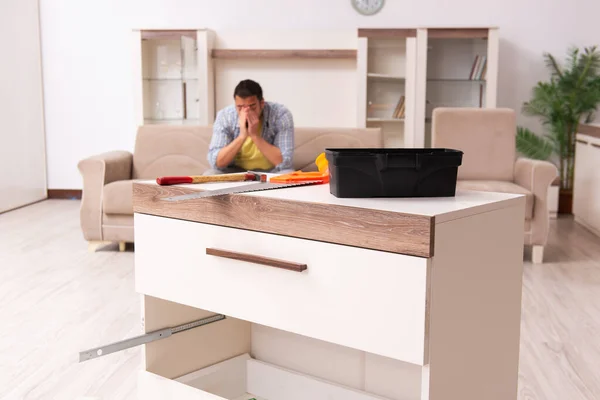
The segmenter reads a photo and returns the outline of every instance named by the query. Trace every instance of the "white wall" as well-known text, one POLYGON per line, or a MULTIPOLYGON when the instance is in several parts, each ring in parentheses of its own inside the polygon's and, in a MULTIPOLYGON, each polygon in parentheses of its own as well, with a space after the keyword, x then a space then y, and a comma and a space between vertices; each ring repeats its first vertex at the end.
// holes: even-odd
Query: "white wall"
MULTIPOLYGON (((153 0, 42 0, 41 10, 49 188, 74 189, 81 188, 81 179, 75 165, 80 159, 96 153, 117 149, 133 150, 135 131, 133 112, 130 42, 130 29, 143 28, 276 29, 341 29, 363 27, 448 26, 494 25, 500 27, 501 44, 500 51, 498 106, 519 109, 536 81, 547 78, 541 54, 546 50, 561 57, 569 45, 587 46, 600 43, 597 25, 600 17, 600 3, 596 0, 423 0, 419 1, 387 0, 383 11, 374 17, 362 17, 355 12, 349 0, 153 0)), ((520 117, 519 122, 537 129, 537 122, 520 117)))

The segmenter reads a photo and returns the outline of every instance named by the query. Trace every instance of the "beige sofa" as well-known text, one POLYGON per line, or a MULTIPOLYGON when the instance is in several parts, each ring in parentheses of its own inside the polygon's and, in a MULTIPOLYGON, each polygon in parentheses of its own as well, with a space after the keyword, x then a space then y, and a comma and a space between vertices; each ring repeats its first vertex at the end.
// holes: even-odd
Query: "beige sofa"
POLYGON ((549 215, 547 195, 549 187, 558 175, 557 167, 549 162, 516 157, 516 115, 514 110, 501 108, 492 109, 472 108, 435 108, 432 117, 432 146, 458 149, 464 152, 462 164, 458 171, 457 189, 464 189, 524 194, 526 198, 524 237, 524 244, 532 246, 532 261, 540 264, 543 260, 543 251, 548 239, 549 223, 549 215))
MULTIPOLYGON (((212 126, 145 125, 138 129, 133 155, 127 151, 113 151, 93 156, 80 161, 78 167, 83 179, 82 202, 80 212, 80 222, 84 238, 89 242, 91 252, 109 243, 118 242, 121 252, 125 249, 126 243, 134 241, 132 194, 132 182, 137 179, 145 180, 168 175, 200 175, 209 167, 206 157, 212 133, 212 126)), ((295 128, 294 169, 299 170, 315 170, 314 159, 328 147, 383 147, 383 134, 379 128, 295 128)))

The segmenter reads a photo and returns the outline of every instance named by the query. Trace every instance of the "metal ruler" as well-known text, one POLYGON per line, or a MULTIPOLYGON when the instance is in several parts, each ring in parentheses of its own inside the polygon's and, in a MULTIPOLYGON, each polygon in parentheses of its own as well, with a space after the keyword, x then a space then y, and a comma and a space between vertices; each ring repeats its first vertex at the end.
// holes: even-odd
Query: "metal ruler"
POLYGON ((122 350, 169 337, 174 334, 178 333, 202 326, 225 319, 226 317, 220 313, 215 315, 174 327, 166 328, 128 339, 103 346, 80 352, 79 355, 79 362, 81 362, 96 358, 122 350))
POLYGON ((199 191, 194 193, 163 198, 162 200, 171 201, 171 202, 210 197, 231 194, 268 190, 298 186, 302 186, 323 183, 319 180, 307 181, 287 183, 256 183, 214 190, 199 191))

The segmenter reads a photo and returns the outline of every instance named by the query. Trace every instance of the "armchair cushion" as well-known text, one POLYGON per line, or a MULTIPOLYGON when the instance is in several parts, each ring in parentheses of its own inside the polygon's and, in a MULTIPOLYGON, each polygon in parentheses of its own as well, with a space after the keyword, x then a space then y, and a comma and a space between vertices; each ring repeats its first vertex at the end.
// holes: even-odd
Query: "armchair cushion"
POLYGON ((515 183, 525 188, 533 193, 535 199, 534 210, 534 218, 529 230, 526 230, 525 240, 529 244, 541 244, 546 243, 549 229, 548 201, 547 196, 549 187, 558 175, 558 168, 553 164, 547 161, 535 160, 524 158, 518 158, 515 164, 514 175, 515 183))
POLYGON ((80 211, 80 221, 83 234, 86 240, 103 240, 102 225, 103 194, 104 186, 112 182, 131 179, 133 154, 126 151, 110 151, 83 159, 78 163, 78 167, 83 179, 83 193, 80 211))
POLYGON ((535 201, 533 193, 525 188, 514 183, 505 181, 475 180, 459 180, 457 183, 457 189, 494 192, 521 194, 525 195, 526 201, 525 218, 530 221, 533 218, 535 201))
POLYGON ((558 175, 558 170, 555 165, 547 161, 529 159, 525 158, 518 158, 515 164, 514 173, 514 181, 521 186, 522 186, 533 192, 536 197, 538 196, 545 201, 547 193, 548 187, 554 182, 558 175))
POLYGON ((451 148, 464 151, 462 164, 458 171, 458 180, 476 180, 513 181, 514 165, 516 154, 515 140, 516 132, 516 115, 514 110, 502 108, 455 108, 439 107, 434 109, 432 119, 432 133, 433 147, 451 148))
POLYGON ((132 179, 154 179, 159 176, 172 175, 200 175, 210 167, 206 156, 212 136, 212 126, 164 125, 146 125, 139 127, 134 150, 132 179))
POLYGON ((103 210, 105 214, 124 214, 129 215, 133 214, 132 194, 133 192, 133 180, 122 180, 118 181, 112 182, 104 186, 103 191, 103 210))

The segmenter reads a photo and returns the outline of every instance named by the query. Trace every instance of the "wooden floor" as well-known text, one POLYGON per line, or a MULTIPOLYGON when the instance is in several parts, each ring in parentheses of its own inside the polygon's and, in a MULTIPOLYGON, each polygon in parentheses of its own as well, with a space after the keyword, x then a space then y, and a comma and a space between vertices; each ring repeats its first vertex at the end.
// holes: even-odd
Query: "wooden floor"
MULTIPOLYGON (((88 254, 79 226, 79 202, 75 200, 49 200, 0 215, 0 399, 101 399, 105 400, 136 399, 136 373, 141 361, 139 347, 79 364, 77 352, 141 334, 139 297, 134 290, 133 251, 119 253, 116 246, 88 254)), ((600 239, 574 223, 570 217, 552 221, 550 244, 546 251, 546 262, 541 265, 531 265, 526 251, 519 393, 519 400, 586 400, 600 399, 600 239)))

